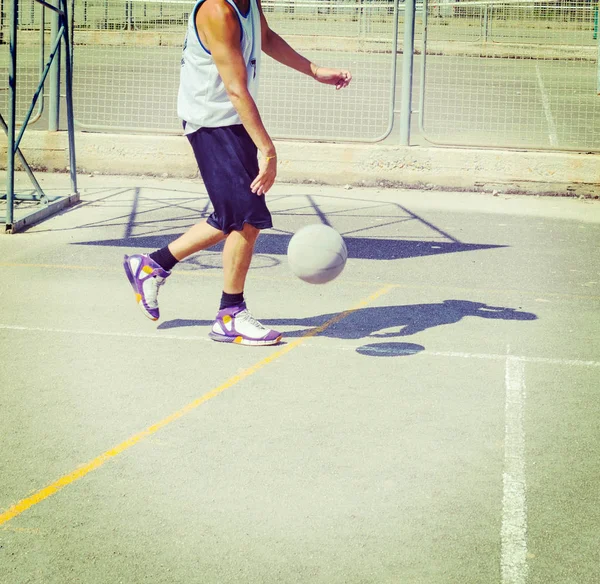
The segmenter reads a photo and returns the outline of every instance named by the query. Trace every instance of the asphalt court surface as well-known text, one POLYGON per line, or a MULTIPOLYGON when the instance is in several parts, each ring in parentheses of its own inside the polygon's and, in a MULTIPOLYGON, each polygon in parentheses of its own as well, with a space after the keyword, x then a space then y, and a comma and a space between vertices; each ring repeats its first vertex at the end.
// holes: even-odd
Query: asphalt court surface
MULTIPOLYGON (((269 196, 275 227, 261 235, 246 291, 250 308, 258 319, 285 332, 283 345, 265 348, 226 346, 207 339, 221 289, 219 250, 206 251, 179 265, 160 293, 162 319, 155 324, 141 316, 121 267, 122 254, 163 246, 210 209, 198 180, 81 176, 82 204, 21 234, 0 238, 0 397, 2 404, 2 487, 0 494, 0 582, 238 582, 593 583, 599 579, 597 539, 598 421, 600 263, 596 249, 600 234, 600 208, 596 201, 463 193, 338 188, 313 185, 277 185, 269 196), (350 257, 343 275, 326 286, 309 286, 292 277, 284 255, 291 234, 305 223, 329 223, 345 237, 350 257)), ((39 175, 40 182, 56 194, 66 187, 67 175, 39 175)))

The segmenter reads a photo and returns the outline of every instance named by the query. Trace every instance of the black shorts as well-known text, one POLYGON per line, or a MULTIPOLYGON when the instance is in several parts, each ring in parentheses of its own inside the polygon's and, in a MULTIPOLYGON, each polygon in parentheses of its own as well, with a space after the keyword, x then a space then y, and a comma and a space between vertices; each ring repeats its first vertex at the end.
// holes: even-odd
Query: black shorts
POLYGON ((202 128, 187 136, 195 155, 201 175, 214 210, 207 220, 211 226, 228 234, 232 231, 241 231, 246 223, 260 229, 272 228, 272 217, 267 207, 264 195, 258 196, 252 192, 250 186, 259 173, 256 147, 242 124, 215 128, 202 128))

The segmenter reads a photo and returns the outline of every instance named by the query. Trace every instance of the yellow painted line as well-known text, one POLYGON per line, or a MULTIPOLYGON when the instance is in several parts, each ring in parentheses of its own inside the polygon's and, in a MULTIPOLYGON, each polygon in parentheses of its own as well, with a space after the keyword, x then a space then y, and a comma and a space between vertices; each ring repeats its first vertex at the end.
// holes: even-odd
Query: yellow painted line
POLYGON ((280 349, 203 395, 167 417, 124 441, 68 474, 63 476, 54 482, 12 506, 0 515, 0 525, 4 524, 21 514, 28 509, 58 492, 68 485, 82 478, 103 465, 111 459, 185 415, 219 394, 254 374, 269 364, 284 356, 309 338, 318 334, 342 320, 354 312, 366 306, 381 296, 386 294, 394 287, 387 285, 347 310, 337 315, 318 327, 312 329, 301 337, 285 345, 280 349))
POLYGON ((65 264, 61 264, 29 263, 0 262, 0 267, 14 267, 57 269, 90 271, 102 271, 106 270, 111 271, 116 271, 116 268, 110 268, 108 269, 96 266, 71 265, 65 264))
MULTIPOLYGON (((472 288, 444 285, 392 283, 388 281, 387 285, 393 288, 411 290, 432 290, 469 293, 486 293, 506 295, 517 294, 536 298, 543 297, 562 298, 567 299, 600 300, 600 296, 592 295, 546 292, 538 292, 515 289, 502 289, 472 288)), ((122 272, 122 269, 113 267, 109 268, 98 266, 70 265, 64 264, 22 263, 0 262, 0 267, 35 268, 74 270, 106 272, 122 272)), ((222 274, 219 268, 201 270, 193 270, 179 269, 174 272, 177 276, 192 277, 215 277, 222 278, 222 274)), ((297 281, 296 278, 281 276, 266 276, 253 272, 250 278, 267 281, 297 281)), ((357 285, 373 287, 374 281, 351 280, 344 278, 343 283, 347 285, 357 285)))
POLYGON ((7 531, 17 533, 25 533, 37 535, 39 535, 43 532, 40 529, 36 528, 22 528, 7 526, 5 526, 0 529, 2 531, 7 531))
MULTIPOLYGON (((29 263, 20 263, 0 262, 0 268, 4 267, 11 268, 35 268, 57 270, 67 270, 100 272, 123 273, 123 269, 114 267, 90 266, 61 264, 29 263)), ((211 268, 196 270, 178 269, 173 272, 178 276, 202 278, 222 278, 222 269, 216 266, 211 268)), ((293 276, 288 277, 282 276, 275 277, 258 274, 253 271, 252 276, 252 280, 262 280, 271 282, 284 280, 297 281, 293 276)), ((350 284, 361 285, 372 287, 374 282, 351 281, 350 284)))

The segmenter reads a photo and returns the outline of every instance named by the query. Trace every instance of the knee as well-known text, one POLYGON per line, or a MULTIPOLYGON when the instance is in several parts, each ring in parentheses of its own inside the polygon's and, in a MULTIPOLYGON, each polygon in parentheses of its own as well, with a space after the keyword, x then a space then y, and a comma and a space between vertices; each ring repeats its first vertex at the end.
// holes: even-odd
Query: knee
POLYGON ((241 234, 247 241, 254 242, 257 238, 260 232, 259 229, 247 223, 243 227, 241 234))

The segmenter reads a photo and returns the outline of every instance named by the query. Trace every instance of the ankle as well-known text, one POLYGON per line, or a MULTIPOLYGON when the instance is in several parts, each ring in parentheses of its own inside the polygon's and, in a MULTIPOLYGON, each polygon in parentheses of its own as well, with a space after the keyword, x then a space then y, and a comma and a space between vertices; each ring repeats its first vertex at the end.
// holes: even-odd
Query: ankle
POLYGON ((165 271, 170 272, 174 266, 179 262, 173 255, 167 246, 161 249, 157 250, 149 255, 150 258, 162 267, 165 271))
POLYGON ((243 292, 231 294, 223 291, 222 294, 220 306, 219 310, 221 310, 242 304, 244 301, 244 296, 243 292))

